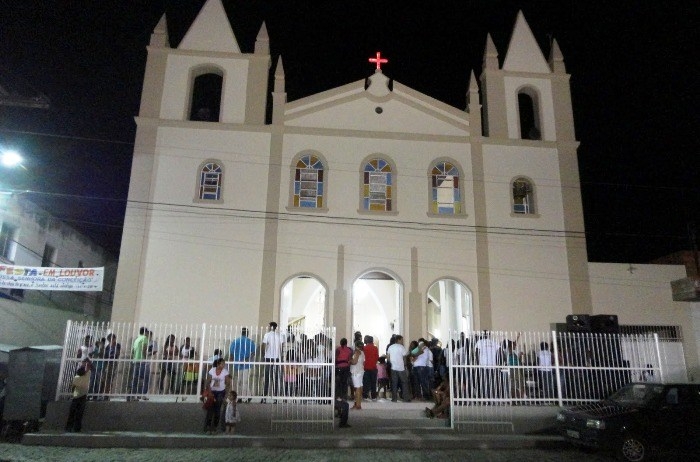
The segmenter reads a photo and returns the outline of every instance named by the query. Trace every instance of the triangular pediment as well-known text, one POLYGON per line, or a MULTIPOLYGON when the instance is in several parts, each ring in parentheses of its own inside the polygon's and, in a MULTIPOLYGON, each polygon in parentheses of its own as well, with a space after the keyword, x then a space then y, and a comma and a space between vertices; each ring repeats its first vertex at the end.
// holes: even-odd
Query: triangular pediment
POLYGON ((455 108, 396 82, 393 83, 393 90, 380 88, 386 83, 376 77, 375 73, 371 85, 365 90, 365 81, 361 80, 289 103, 285 107, 284 123, 286 126, 366 132, 376 132, 418 135, 469 136, 468 113, 455 108))
POLYGON ((233 32, 225 10, 222 4, 221 0, 207 0, 177 48, 181 50, 203 51, 210 52, 240 53, 240 48, 233 32))
POLYGON ((545 73, 550 73, 551 70, 522 12, 519 11, 510 41, 502 69, 507 71, 516 72, 545 73))

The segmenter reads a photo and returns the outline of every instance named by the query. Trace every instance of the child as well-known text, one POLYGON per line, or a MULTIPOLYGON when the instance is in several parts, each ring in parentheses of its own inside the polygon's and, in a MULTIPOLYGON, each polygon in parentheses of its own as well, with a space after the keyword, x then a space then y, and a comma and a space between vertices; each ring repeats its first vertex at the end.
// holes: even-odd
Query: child
POLYGON ((231 434, 235 433, 235 428, 237 423, 240 422, 240 412, 237 408, 237 391, 231 390, 226 400, 225 420, 226 432, 231 434))
MULTIPOLYGON (((285 396, 292 397, 296 395, 296 388, 297 378, 299 366, 295 364, 285 364, 283 367, 284 380, 285 396)), ((294 350, 288 350, 286 358, 288 363, 295 363, 295 355, 294 350)))
POLYGON ((386 355, 379 358, 377 366, 377 374, 378 382, 377 397, 383 389, 383 398, 386 399, 386 394, 389 387, 389 380, 387 372, 386 361, 386 355))

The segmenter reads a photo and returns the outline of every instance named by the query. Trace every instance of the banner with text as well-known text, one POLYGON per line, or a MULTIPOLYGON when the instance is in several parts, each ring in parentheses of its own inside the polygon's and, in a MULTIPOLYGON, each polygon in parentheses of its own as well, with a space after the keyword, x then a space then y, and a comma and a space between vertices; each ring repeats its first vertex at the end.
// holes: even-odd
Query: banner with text
POLYGON ((94 268, 67 268, 45 267, 31 267, 0 264, 0 288, 35 290, 70 291, 102 291, 103 285, 104 267, 94 268))

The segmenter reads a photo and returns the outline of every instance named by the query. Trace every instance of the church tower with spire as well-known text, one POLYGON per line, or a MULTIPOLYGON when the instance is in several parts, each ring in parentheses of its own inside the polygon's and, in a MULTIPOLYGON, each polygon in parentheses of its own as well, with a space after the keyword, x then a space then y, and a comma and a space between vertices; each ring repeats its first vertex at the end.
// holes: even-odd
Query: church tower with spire
MULTIPOLYGON (((189 248, 201 224, 188 220, 168 223, 167 214, 201 214, 197 210, 203 204, 212 209, 209 220, 217 221, 228 208, 265 209, 265 195, 242 196, 233 189, 250 190, 255 186, 255 173, 266 174, 266 158, 248 159, 252 152, 266 152, 269 135, 259 133, 265 122, 269 71, 271 62, 268 33, 265 24, 261 26, 252 53, 242 53, 221 0, 207 0, 179 44, 173 46, 170 42, 165 14, 158 23, 150 38, 137 128, 134 155, 113 312, 113 320, 133 320, 144 316, 141 307, 149 305, 158 294, 158 261, 184 268, 193 265, 192 251, 205 259, 191 272, 185 271, 173 283, 183 286, 212 284, 211 274, 206 275, 207 253, 189 248), (171 259, 171 246, 186 248, 180 259, 171 259), (248 166, 247 171, 226 170, 236 160, 248 166)), ((212 243, 226 249, 229 241, 242 231, 230 224, 213 230, 212 243)), ((261 255, 233 255, 222 249, 219 255, 234 264, 255 266, 261 255)), ((250 236, 263 235, 259 222, 249 225, 250 236)), ((197 291, 188 291, 188 303, 197 304, 197 291)), ((223 289, 218 302, 234 295, 223 289)), ((251 290, 257 291, 258 280, 251 283, 251 290)), ((221 285, 231 286, 230 281, 219 281, 221 285)))
MULTIPOLYGON (((498 52, 491 36, 487 35, 481 78, 483 100, 485 177, 507 181, 511 190, 511 213, 509 217, 497 213, 489 214, 488 226, 506 226, 527 229, 567 229, 560 237, 564 241, 563 252, 550 255, 552 264, 570 276, 567 282, 570 302, 574 313, 590 314, 592 310, 577 155, 578 143, 575 138, 569 79, 558 43, 553 40, 549 61, 545 58, 522 12, 519 12, 501 66, 498 52), (561 210, 554 220, 540 210, 561 210)), ((516 264, 512 255, 498 255, 499 249, 489 254, 490 264, 501 259, 515 271, 527 269, 534 261, 516 264)), ((493 292, 503 293, 497 286, 502 283, 504 288, 510 283, 507 277, 491 278, 493 292)), ((519 255, 529 254, 523 248, 519 255)))

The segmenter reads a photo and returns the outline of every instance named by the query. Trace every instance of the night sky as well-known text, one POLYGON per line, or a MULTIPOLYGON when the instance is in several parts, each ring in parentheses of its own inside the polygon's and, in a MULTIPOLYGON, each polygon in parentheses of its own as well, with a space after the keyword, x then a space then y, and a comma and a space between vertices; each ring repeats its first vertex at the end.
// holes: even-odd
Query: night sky
MULTIPOLYGON (((690 248, 688 226, 691 222, 700 228, 700 167, 698 65, 696 56, 700 37, 700 3, 695 1, 469 0, 449 1, 223 0, 242 52, 251 52, 262 21, 266 20, 273 56, 283 55, 289 101, 365 78, 374 71, 367 59, 379 51, 390 60, 382 69, 390 78, 463 110, 470 70, 480 73, 487 31, 492 35, 502 63, 518 9, 522 10, 546 57, 549 53, 551 36, 557 39, 570 74, 575 122, 589 256, 590 261, 645 262, 674 251, 690 248)), ((166 11, 172 46, 177 46, 204 0, 164 0, 78 1, 20 0, 0 3, 0 84, 10 85, 19 93, 43 93, 51 100, 51 109, 0 108, 0 144, 22 151, 27 170, 1 171, 3 181, 18 189, 31 189, 31 199, 88 234, 117 255, 127 194, 134 135, 148 40, 160 16, 166 11)))

